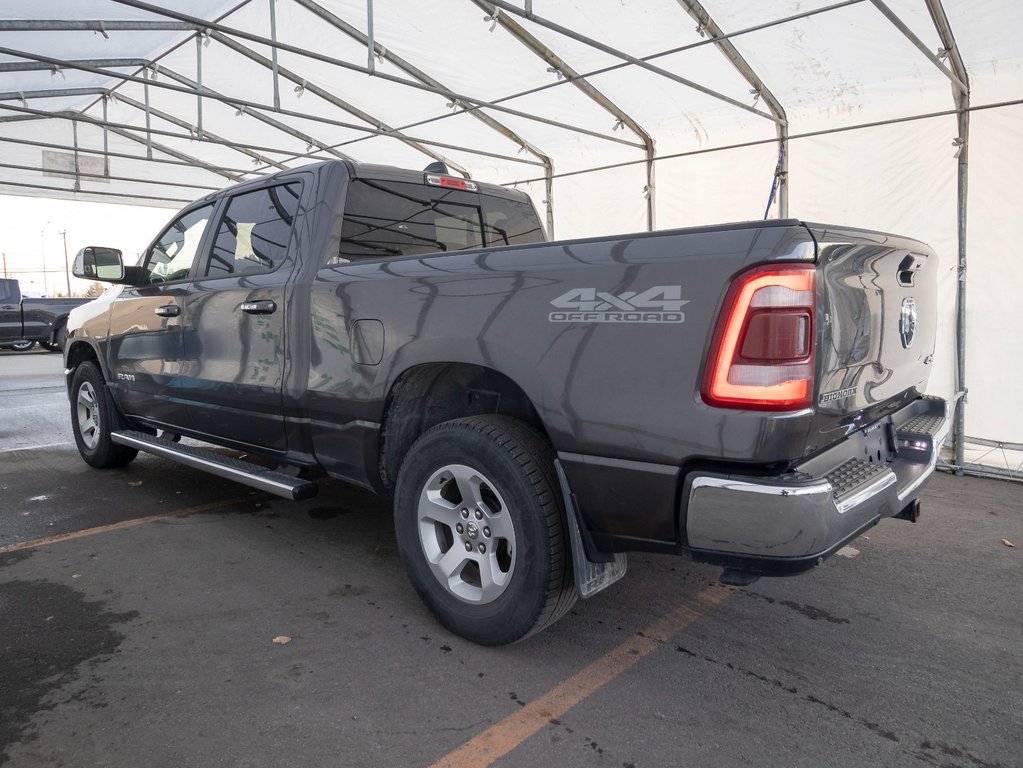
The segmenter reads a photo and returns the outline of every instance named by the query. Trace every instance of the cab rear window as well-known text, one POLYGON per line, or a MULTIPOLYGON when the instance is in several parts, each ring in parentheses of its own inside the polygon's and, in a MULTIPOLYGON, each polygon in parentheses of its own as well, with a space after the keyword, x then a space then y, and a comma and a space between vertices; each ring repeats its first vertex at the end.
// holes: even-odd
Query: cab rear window
POLYGON ((401 182, 355 179, 350 184, 345 203, 340 246, 337 255, 327 262, 330 266, 363 260, 419 255, 495 246, 515 245, 543 241, 543 231, 533 208, 529 203, 455 189, 401 182))
POLYGON ((388 182, 358 179, 352 181, 346 196, 339 253, 329 264, 341 264, 361 260, 452 251, 482 247, 482 218, 477 195, 462 191, 398 182, 388 182))

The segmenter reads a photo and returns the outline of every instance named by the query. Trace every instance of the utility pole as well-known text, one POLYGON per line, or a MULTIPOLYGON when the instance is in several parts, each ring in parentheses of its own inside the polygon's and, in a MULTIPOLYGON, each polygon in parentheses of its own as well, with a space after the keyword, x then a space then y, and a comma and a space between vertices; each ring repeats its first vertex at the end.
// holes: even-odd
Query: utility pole
POLYGON ((5 250, 2 254, 3 261, 4 279, 8 279, 7 261, 6 256, 5 250))
POLYGON ((59 233, 63 237, 64 253, 64 263, 67 286, 67 297, 71 298, 70 273, 66 237, 66 229, 59 233))

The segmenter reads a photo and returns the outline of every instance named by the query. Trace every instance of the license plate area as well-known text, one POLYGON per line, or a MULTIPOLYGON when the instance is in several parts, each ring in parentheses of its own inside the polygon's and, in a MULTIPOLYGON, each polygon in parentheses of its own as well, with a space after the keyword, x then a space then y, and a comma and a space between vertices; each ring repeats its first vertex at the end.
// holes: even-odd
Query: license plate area
POLYGON ((889 417, 874 424, 863 430, 861 439, 863 460, 873 464, 882 464, 891 462, 895 457, 892 438, 894 426, 890 417, 889 417))

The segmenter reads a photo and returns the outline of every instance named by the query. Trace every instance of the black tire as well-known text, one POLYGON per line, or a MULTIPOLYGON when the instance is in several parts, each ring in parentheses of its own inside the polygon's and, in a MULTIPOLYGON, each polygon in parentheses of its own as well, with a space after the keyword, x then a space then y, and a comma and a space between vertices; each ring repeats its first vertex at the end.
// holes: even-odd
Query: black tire
POLYGON ((71 391, 71 415, 72 429, 79 452, 85 462, 96 468, 110 468, 127 466, 137 455, 138 450, 114 443, 110 438, 111 431, 120 427, 122 421, 111 400, 106 383, 98 366, 92 360, 78 364, 73 377, 71 391))
POLYGON ((36 341, 21 341, 11 345, 11 349, 18 352, 25 352, 31 350, 35 345, 36 341))
POLYGON ((58 352, 62 351, 62 347, 58 342, 41 341, 39 343, 42 347, 51 352, 58 352))
POLYGON ((416 592, 444 626, 457 635, 484 645, 501 645, 518 641, 553 624, 572 607, 576 597, 565 516, 550 443, 537 431, 521 421, 505 416, 485 415, 452 420, 431 428, 415 442, 402 464, 396 489, 394 508, 396 536, 401 558, 416 592), (459 491, 459 480, 475 486, 476 503, 459 491), (491 548, 477 557, 480 546, 491 548))

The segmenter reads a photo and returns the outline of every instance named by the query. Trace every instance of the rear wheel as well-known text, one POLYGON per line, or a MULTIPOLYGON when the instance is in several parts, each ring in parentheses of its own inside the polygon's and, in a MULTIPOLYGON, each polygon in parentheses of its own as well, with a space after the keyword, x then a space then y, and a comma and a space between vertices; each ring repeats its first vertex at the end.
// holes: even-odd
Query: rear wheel
POLYGON ((106 383, 99 368, 94 362, 85 361, 76 368, 71 387, 71 410, 72 426, 77 446, 82 457, 91 466, 99 468, 124 467, 137 456, 138 450, 114 443, 110 436, 119 418, 110 398, 106 383))
POLYGON ((410 580, 425 603, 449 630, 467 639, 486 645, 499 645, 517 641, 552 624, 567 612, 576 599, 560 492, 553 468, 554 453, 542 434, 514 418, 489 415, 448 421, 429 430, 417 440, 402 464, 395 493, 395 525, 399 549, 410 580))
POLYGON ((11 347, 14 351, 22 352, 30 350, 35 346, 35 341, 19 341, 19 342, 12 344, 11 347))

